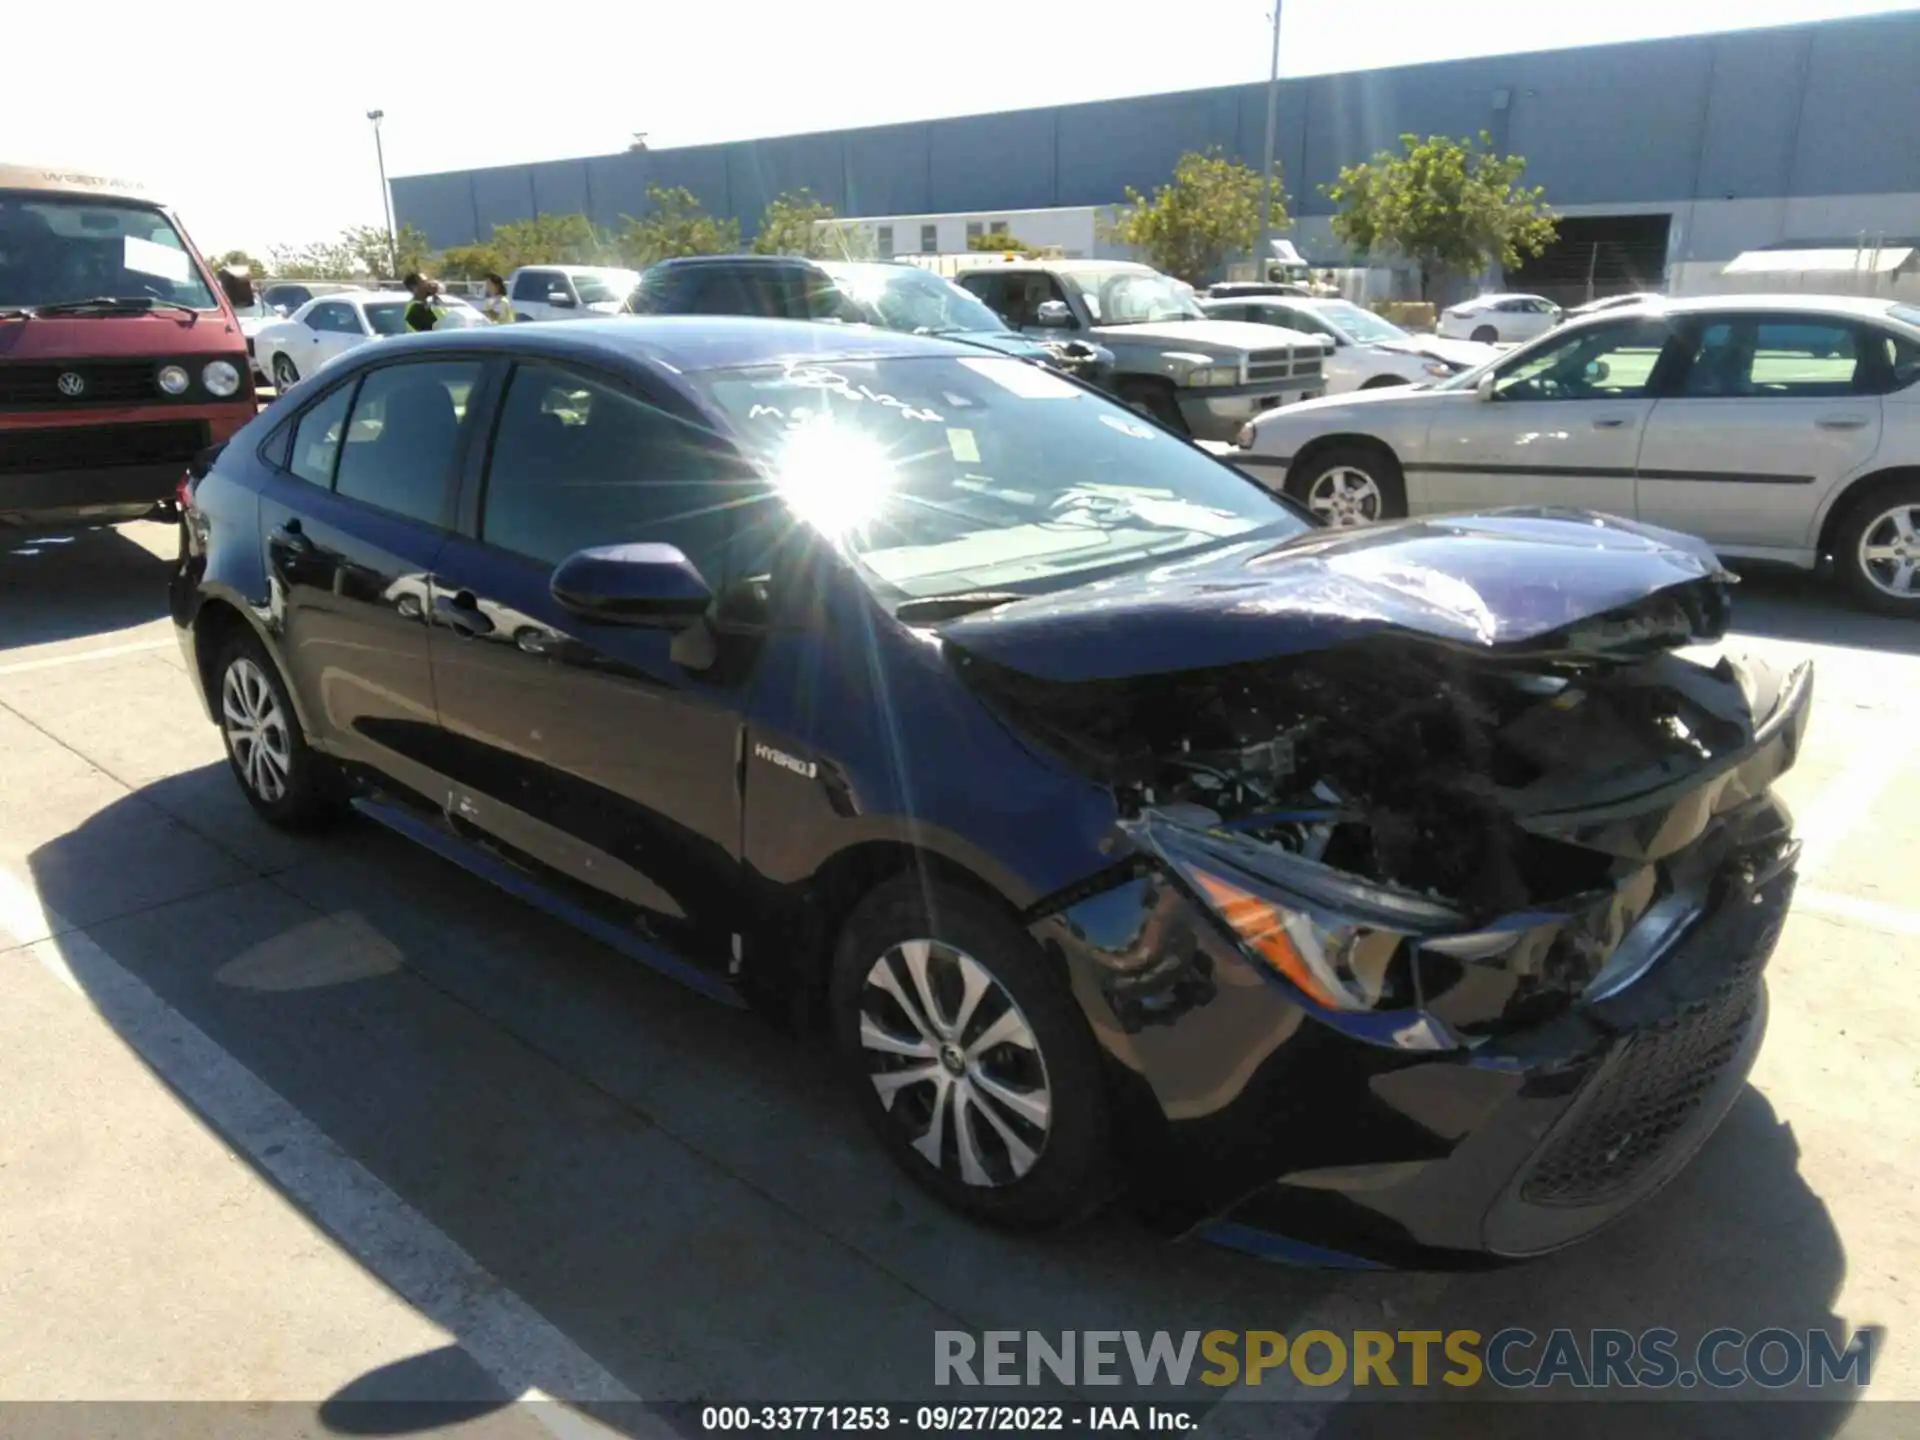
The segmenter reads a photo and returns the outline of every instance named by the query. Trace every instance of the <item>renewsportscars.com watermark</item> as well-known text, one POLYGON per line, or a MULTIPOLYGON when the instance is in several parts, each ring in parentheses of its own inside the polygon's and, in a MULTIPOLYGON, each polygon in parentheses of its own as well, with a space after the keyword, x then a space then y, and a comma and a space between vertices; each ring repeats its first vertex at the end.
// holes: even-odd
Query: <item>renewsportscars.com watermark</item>
POLYGON ((1870 1382, 1875 1331, 1854 1330, 1843 1347, 1826 1330, 1770 1328, 1748 1332, 1726 1327, 1709 1331, 1687 1346, 1673 1329, 1553 1329, 1543 1336, 1519 1327, 1484 1335, 1475 1330, 1305 1331, 1290 1336, 1279 1331, 1032 1331, 934 1331, 935 1385, 967 1387, 1040 1385, 1161 1387, 1259 1385, 1266 1381, 1324 1387, 1348 1381, 1355 1387, 1494 1386, 1510 1389, 1730 1389, 1753 1383, 1764 1388, 1848 1386, 1864 1390, 1870 1382))

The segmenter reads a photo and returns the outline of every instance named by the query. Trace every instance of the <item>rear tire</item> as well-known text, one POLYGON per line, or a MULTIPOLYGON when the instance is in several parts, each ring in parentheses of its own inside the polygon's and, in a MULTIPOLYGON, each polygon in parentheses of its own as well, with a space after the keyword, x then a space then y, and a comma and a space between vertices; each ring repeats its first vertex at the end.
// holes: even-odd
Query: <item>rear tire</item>
POLYGON ((1190 431, 1181 413, 1170 386, 1147 379, 1131 378, 1119 381, 1115 390, 1122 402, 1155 420, 1178 434, 1189 435, 1190 431))
POLYGON ((1469 337, 1472 342, 1487 344, 1496 344, 1499 340, 1499 333, 1493 326, 1484 325, 1474 328, 1469 337))
POLYGON ((830 1000, 838 1054, 861 1110, 896 1164, 923 1188, 964 1215, 1011 1230, 1054 1230, 1092 1214, 1110 1195, 1109 1111, 1097 1046, 1071 991, 1030 937, 983 898, 915 872, 884 883, 861 902, 842 929, 833 959, 830 1000))
POLYGON ((1403 475, 1397 460, 1383 447, 1359 444, 1338 444, 1310 456, 1305 465, 1290 466, 1284 488, 1287 494, 1307 507, 1330 528, 1345 528, 1403 517, 1408 513, 1403 475))
POLYGON ((1842 579, 1856 604, 1881 614, 1920 619, 1920 479, 1908 478, 1878 486, 1848 507, 1835 530, 1834 557, 1842 579))
POLYGON ((287 830, 315 829, 336 817, 342 808, 336 775, 329 763, 309 747, 277 665, 251 631, 235 630, 222 645, 213 670, 212 696, 230 767, 250 805, 269 823, 287 830))

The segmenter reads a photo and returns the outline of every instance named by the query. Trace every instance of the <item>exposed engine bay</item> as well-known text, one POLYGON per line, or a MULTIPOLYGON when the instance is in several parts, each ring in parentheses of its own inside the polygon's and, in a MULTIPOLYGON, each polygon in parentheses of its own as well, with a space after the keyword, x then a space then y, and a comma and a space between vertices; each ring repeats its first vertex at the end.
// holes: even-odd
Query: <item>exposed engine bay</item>
POLYGON ((1682 835, 1625 836, 1596 812, 1697 785, 1741 762, 1781 694, 1781 678, 1724 660, 1712 667, 1668 653, 1503 656, 1390 633, 1330 649, 1244 665, 1122 680, 1057 684, 975 661, 976 681, 1033 734, 1115 788, 1124 819, 1142 815, 1262 841, 1339 871, 1430 898, 1471 917, 1490 917, 1605 887, 1682 835))

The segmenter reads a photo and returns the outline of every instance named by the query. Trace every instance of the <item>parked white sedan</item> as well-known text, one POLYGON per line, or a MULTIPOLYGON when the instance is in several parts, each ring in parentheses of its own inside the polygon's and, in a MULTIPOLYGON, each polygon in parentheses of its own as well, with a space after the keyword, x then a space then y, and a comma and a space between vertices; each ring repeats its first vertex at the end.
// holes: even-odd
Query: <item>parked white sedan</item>
POLYGON ((1829 296, 1739 296, 1650 303, 1574 321, 1487 365, 1429 388, 1362 391, 1271 410, 1244 426, 1229 459, 1334 525, 1515 504, 1588 509, 1702 536, 1725 554, 1813 568, 1829 558, 1858 601, 1883 612, 1920 617, 1920 306, 1829 296))
MULTIPOLYGON (((402 291, 342 291, 314 297, 284 320, 263 326, 251 337, 255 368, 267 376, 282 393, 336 356, 371 340, 406 333, 405 312, 412 298, 402 291)), ((445 313, 436 329, 461 328, 489 323, 478 311, 457 297, 441 296, 438 302, 445 313)))
POLYGON ((1443 312, 1437 326, 1438 335, 1445 338, 1464 339, 1487 344, 1510 344, 1530 340, 1554 327, 1564 317, 1561 308, 1543 297, 1526 294, 1488 294, 1451 307, 1443 312))
POLYGON ((1201 299, 1200 305, 1210 317, 1272 325, 1330 340, 1335 348, 1323 363, 1328 395, 1395 385, 1432 383, 1486 363, 1498 354, 1491 346, 1414 334, 1345 299, 1259 295, 1201 299))

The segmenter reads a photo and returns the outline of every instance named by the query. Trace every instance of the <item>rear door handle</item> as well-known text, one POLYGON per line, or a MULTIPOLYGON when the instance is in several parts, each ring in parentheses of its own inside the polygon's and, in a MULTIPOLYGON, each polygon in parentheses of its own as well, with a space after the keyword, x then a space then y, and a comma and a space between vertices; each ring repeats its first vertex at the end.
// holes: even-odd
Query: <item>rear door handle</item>
POLYGON ((1622 417, 1605 417, 1594 420, 1593 424, 1595 429, 1614 429, 1621 428, 1627 425, 1628 421, 1622 417))
POLYGON ((470 592, 463 591, 453 596, 437 595, 434 602, 434 612, 437 617, 461 633, 471 636, 479 636, 491 633, 495 628, 493 622, 479 610, 475 598, 470 592))
POLYGON ((1865 428, 1869 422, 1866 417, 1841 415, 1821 417, 1815 422, 1818 428, 1830 430, 1853 430, 1865 428))
POLYGON ((312 540, 304 535, 300 522, 297 518, 291 518, 271 532, 270 540, 277 546, 298 555, 310 554, 314 548, 312 540))

